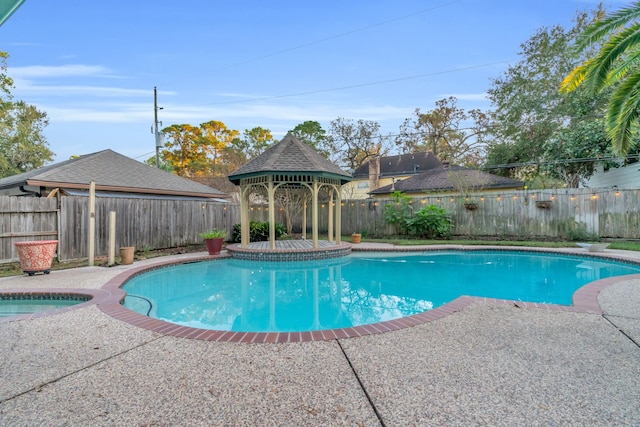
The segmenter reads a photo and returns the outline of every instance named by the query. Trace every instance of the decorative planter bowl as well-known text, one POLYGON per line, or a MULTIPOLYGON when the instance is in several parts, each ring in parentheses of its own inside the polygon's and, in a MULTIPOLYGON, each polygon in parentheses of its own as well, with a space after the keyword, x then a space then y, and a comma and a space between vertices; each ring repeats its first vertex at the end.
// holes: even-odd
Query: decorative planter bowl
POLYGON ((22 270, 30 276, 34 275, 37 272, 42 272, 45 274, 49 274, 58 241, 56 240, 43 240, 39 241, 33 241, 15 242, 15 246, 18 254, 22 270))
POLYGON ((577 246, 581 247, 590 252, 604 252, 607 247, 608 247, 610 243, 586 243, 576 242, 577 246))

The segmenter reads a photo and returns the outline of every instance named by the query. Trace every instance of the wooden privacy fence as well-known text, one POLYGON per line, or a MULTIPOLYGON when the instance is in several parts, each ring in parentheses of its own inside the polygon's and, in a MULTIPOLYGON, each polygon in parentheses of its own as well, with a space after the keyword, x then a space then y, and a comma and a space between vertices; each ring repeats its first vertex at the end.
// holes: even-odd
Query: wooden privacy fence
MULTIPOLYGON (((455 224, 454 235, 470 237, 521 238, 564 238, 579 231, 606 238, 640 239, 640 190, 583 189, 497 192, 470 195, 469 200, 459 195, 443 194, 412 198, 414 212, 431 203, 440 206, 449 212, 455 224), (464 202, 475 202, 478 208, 472 210, 465 209, 464 202)), ((238 204, 179 200, 109 198, 97 197, 96 202, 96 237, 95 256, 108 255, 108 218, 110 210, 116 212, 116 249, 123 246, 135 246, 138 250, 168 248, 201 243, 198 233, 213 228, 224 229, 231 234, 233 225, 240 222, 240 209, 238 204)), ((15 241, 59 239, 58 258, 62 261, 87 258, 88 254, 87 244, 88 224, 88 197, 62 197, 58 208, 56 199, 0 196, 0 263, 16 261, 15 241)), ((395 229, 384 222, 384 206, 395 201, 387 199, 368 199, 364 200, 345 200, 341 206, 343 235, 358 232, 370 235, 390 236, 395 234, 395 229)), ((329 203, 320 203, 319 222, 320 232, 327 233, 329 203)), ((265 221, 269 216, 264 208, 254 207, 250 213, 251 219, 265 221)), ((277 209, 276 221, 285 224, 283 211, 277 209)), ((295 231, 300 231, 301 218, 297 218, 294 224, 295 231)), ((311 212, 308 210, 307 226, 311 227, 311 212)))
MULTIPOLYGON (((178 247, 186 245, 202 243, 199 233, 213 228, 224 229, 230 233, 235 218, 239 216, 238 206, 225 203, 185 200, 107 198, 96 197, 96 231, 95 256, 103 256, 108 254, 109 230, 108 220, 109 212, 116 211, 116 248, 133 245, 137 250, 178 247)), ((88 214, 88 197, 61 197, 60 220, 61 237, 59 245, 60 260, 66 260, 84 258, 88 256, 88 246, 87 233, 89 221, 88 214)))
MULTIPOLYGON (((96 201, 96 227, 95 256, 104 256, 108 255, 109 229, 108 219, 110 210, 116 212, 116 251, 123 246, 135 246, 138 250, 176 247, 203 242, 198 234, 212 228, 225 229, 230 233, 239 216, 239 206, 231 204, 186 200, 108 198, 98 197, 96 201)), ((0 196, 0 263, 18 261, 14 245, 15 241, 58 239, 58 259, 62 261, 88 258, 89 197, 61 197, 59 210, 57 199, 0 196)))
MULTIPOLYGON (((640 190, 590 189, 558 189, 554 190, 518 191, 477 193, 464 197, 458 194, 441 194, 412 198, 413 212, 431 204, 442 207, 450 214, 455 224, 453 235, 472 237, 521 238, 565 238, 582 232, 606 238, 640 239, 640 190), (477 208, 469 211, 464 205, 473 202, 477 208)), ((390 236, 395 234, 395 229, 384 222, 385 205, 395 202, 390 199, 367 199, 363 200, 344 200, 341 207, 342 234, 360 233, 379 236, 390 236)), ((319 224, 320 232, 326 232, 328 220, 328 203, 320 203, 319 224)), ((263 209, 253 208, 252 218, 265 220, 267 216, 263 209)), ((283 212, 278 209, 276 221, 285 224, 283 212)), ((307 228, 311 223, 311 212, 307 211, 307 228)), ((293 228, 300 230, 301 221, 297 220, 293 228)))
POLYGON ((23 197, 16 197, 0 196, 0 261, 10 262, 18 259, 14 243, 27 240, 58 240, 58 218, 57 199, 23 197))

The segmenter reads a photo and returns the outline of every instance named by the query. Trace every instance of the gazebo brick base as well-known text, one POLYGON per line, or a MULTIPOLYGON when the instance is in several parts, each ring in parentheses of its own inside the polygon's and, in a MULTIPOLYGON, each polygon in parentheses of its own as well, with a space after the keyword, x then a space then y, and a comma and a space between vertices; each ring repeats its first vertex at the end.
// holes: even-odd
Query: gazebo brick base
MULTIPOLYGON (((250 243, 248 247, 242 248, 240 244, 227 245, 226 249, 233 258, 246 260, 261 261, 300 261, 326 259, 345 256, 350 254, 352 245, 348 243, 334 244, 324 245, 317 248, 313 248, 303 244, 286 247, 280 247, 276 246, 276 249, 268 249, 268 242, 257 242, 250 243)), ((305 243, 312 243, 308 241, 302 241, 305 243)))

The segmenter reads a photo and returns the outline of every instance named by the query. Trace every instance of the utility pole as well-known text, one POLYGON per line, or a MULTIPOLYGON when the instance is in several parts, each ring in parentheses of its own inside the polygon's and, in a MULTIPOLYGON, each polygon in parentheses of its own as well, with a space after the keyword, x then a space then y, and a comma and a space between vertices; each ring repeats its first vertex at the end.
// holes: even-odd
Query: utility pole
POLYGON ((159 168, 160 166, 159 155, 159 151, 162 145, 162 137, 159 131, 159 123, 163 123, 158 121, 158 110, 162 110, 162 107, 158 107, 157 102, 157 90, 154 85, 154 129, 152 129, 152 133, 153 133, 155 137, 156 155, 156 167, 159 168))

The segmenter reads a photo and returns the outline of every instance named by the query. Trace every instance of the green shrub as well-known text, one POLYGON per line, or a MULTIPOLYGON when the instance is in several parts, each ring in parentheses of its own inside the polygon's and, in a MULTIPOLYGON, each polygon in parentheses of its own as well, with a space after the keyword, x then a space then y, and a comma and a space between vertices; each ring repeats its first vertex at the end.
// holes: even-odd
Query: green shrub
MULTIPOLYGON (((249 225, 250 235, 250 241, 265 241, 269 240, 269 222, 267 221, 263 222, 251 221, 249 225)), ((241 242, 241 224, 236 224, 233 226, 232 241, 236 243, 241 242)), ((275 233, 275 238, 277 239, 284 235, 286 230, 284 225, 277 223, 274 225, 275 233)))
POLYGON ((596 233, 591 232, 587 231, 586 223, 579 222, 581 223, 575 222, 572 227, 570 226, 565 227, 564 231, 566 236, 568 240, 573 241, 591 242, 595 242, 600 241, 600 236, 596 233))
POLYGON ((409 219, 406 223, 407 230, 413 235, 423 238, 449 238, 454 227, 452 219, 445 209, 435 205, 429 205, 416 212, 415 217, 409 219))
POLYGON ((411 205, 411 198, 405 194, 399 191, 394 191, 391 196, 393 198, 393 202, 385 205, 383 217, 386 222, 395 226, 397 234, 398 232, 407 233, 407 222, 411 219, 413 208, 411 205))

